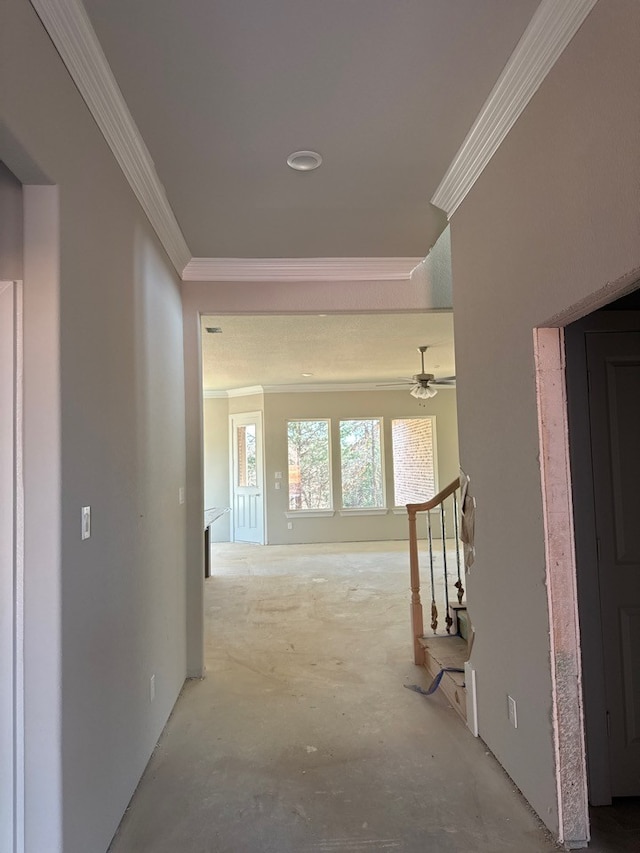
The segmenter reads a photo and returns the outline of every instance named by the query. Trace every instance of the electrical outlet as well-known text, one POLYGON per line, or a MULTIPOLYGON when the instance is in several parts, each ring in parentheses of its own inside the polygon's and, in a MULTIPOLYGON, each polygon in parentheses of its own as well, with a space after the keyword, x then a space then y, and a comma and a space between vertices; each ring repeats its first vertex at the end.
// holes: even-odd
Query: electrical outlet
POLYGON ((91 537, 91 506, 86 506, 82 507, 81 518, 81 539, 85 540, 91 537))
POLYGON ((149 688, 150 702, 153 702, 155 698, 155 674, 153 674, 150 678, 149 688))
POLYGON ((290 522, 288 522, 287 527, 288 530, 292 530, 293 528, 293 524, 290 520, 290 522))
POLYGON ((275 483, 275 488, 276 490, 280 490, 281 486, 281 482, 278 480, 276 480, 275 483))
POLYGON ((511 696, 507 695, 507 702, 508 718, 513 727, 517 729, 518 725, 517 720, 517 705, 515 700, 511 696))

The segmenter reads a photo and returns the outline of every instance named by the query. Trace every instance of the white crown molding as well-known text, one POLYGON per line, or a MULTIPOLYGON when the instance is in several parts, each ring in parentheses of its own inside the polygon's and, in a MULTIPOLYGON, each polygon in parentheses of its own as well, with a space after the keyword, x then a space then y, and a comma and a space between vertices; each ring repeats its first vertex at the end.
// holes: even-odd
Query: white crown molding
MULTIPOLYGON (((362 383, 340 383, 276 385, 268 385, 264 386, 264 394, 271 394, 298 393, 314 393, 325 392, 329 393, 344 392, 386 392, 395 390, 387 387, 380 387, 377 383, 364 382, 362 383)), ((408 393, 408 386, 396 389, 399 391, 408 393)))
POLYGON ((249 386, 241 388, 231 389, 226 392, 226 395, 230 398, 235 397, 252 396, 250 395, 263 394, 265 389, 260 384, 255 386, 249 386))
POLYGON ((445 211, 449 219, 468 193, 561 54, 598 0, 542 0, 523 35, 506 64, 498 80, 431 200, 434 205, 445 211))
POLYGON ((408 393, 409 385, 391 388, 374 383, 327 383, 325 384, 302 384, 280 385, 259 385, 227 390, 216 390, 204 389, 203 394, 204 398, 225 398, 247 396, 257 394, 311 393, 326 392, 330 393, 341 392, 352 392, 357 391, 393 393, 408 393))
POLYGON ((102 49, 88 16, 80 0, 30 0, 34 8, 130 185, 179 275, 190 260, 191 254, 169 203, 149 152, 131 115, 102 49))
POLYGON ((219 390, 203 389, 203 397, 206 399, 218 398, 222 398, 227 399, 229 395, 226 390, 219 390))
POLYGON ((192 258, 184 269, 182 276, 184 281, 243 281, 247 282, 317 281, 396 281, 409 280, 412 272, 424 259, 420 258, 394 257, 348 258, 270 258, 263 259, 251 258, 192 258))

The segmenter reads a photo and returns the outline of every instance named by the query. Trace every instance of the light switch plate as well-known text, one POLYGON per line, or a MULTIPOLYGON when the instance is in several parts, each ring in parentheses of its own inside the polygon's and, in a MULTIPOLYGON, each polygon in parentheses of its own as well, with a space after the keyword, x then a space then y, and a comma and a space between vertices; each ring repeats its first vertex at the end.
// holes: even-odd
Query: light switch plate
POLYGON ((81 524, 81 539, 85 540, 91 537, 91 506, 86 506, 82 507, 81 524))
POLYGON ((517 719, 517 707, 515 699, 508 695, 507 697, 508 713, 508 718, 511 723, 516 730, 518 726, 517 719))

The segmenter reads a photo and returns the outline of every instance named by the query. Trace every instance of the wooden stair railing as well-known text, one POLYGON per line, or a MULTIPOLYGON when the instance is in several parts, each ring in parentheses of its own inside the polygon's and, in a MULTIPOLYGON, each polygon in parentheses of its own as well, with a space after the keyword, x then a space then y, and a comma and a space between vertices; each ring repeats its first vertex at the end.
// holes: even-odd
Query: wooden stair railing
POLYGON ((453 620, 450 612, 449 579, 446 544, 447 536, 445 501, 451 497, 453 506, 455 548, 457 568, 457 578, 455 585, 459 604, 465 595, 462 580, 459 538, 458 500, 457 492, 461 481, 457 478, 431 499, 422 503, 406 505, 409 523, 410 580, 411 586, 411 617, 414 652, 414 660, 417 665, 424 665, 425 658, 424 649, 419 642, 424 636, 423 612, 420 589, 420 573, 417 522, 417 513, 426 513, 431 592, 431 627, 435 635, 438 625, 438 608, 436 602, 436 594, 431 511, 439 508, 442 542, 445 622, 447 634, 450 633, 453 620))

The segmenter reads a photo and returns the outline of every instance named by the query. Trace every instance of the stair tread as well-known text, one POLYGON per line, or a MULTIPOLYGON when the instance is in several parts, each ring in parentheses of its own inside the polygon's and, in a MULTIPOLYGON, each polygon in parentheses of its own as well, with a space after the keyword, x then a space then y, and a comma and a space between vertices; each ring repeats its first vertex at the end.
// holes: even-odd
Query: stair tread
POLYGON ((424 637, 419 640, 420 644, 431 658, 442 667, 451 667, 464 668, 464 662, 468 659, 468 647, 467 642, 464 638, 457 636, 451 636, 443 637, 434 636, 432 637, 424 637))
MULTIPOLYGON (((459 636, 434 636, 421 638, 419 642, 425 651, 425 659, 424 666, 428 673, 434 678, 442 668, 455 668, 464 669, 464 664, 468 657, 468 651, 467 642, 459 636)), ((466 693, 464 681, 464 673, 446 672, 441 683, 441 689, 443 693, 462 719, 466 722, 466 693)))

